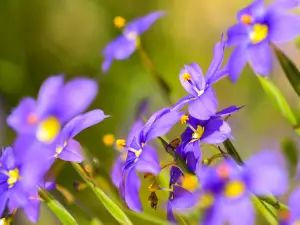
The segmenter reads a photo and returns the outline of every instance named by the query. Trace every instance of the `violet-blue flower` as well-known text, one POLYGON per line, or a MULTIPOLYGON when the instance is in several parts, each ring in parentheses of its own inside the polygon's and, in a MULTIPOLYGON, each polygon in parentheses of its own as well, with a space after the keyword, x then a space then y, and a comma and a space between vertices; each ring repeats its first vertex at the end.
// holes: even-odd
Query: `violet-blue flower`
POLYGON ((38 218, 38 210, 33 209, 30 201, 30 197, 37 196, 37 191, 38 185, 44 180, 42 180, 48 168, 45 167, 48 156, 45 151, 33 151, 23 152, 23 154, 15 154, 14 150, 10 146, 3 150, 0 160, 1 163, 0 168, 0 218, 3 213, 7 205, 10 213, 16 208, 24 208, 24 211, 28 219, 32 222, 37 222, 38 218))
POLYGON ((236 81, 247 62, 249 62, 253 70, 259 75, 268 75, 272 66, 273 57, 270 44, 276 44, 293 40, 299 35, 300 29, 300 16, 287 11, 299 5, 299 0, 278 0, 272 3, 266 8, 263 0, 254 0, 253 3, 238 12, 238 23, 229 28, 227 32, 228 40, 227 42, 228 46, 236 46, 229 59, 228 64, 229 76, 232 81, 236 81))
POLYGON ((176 103, 174 107, 176 109, 181 109, 184 105, 188 104, 188 110, 191 116, 201 120, 207 120, 211 116, 215 114, 218 107, 218 102, 216 98, 215 92, 211 86, 218 81, 226 76, 228 72, 226 67, 221 68, 224 56, 225 42, 222 35, 222 41, 216 44, 214 48, 214 56, 211 64, 207 72, 205 78, 202 72, 202 70, 198 64, 194 63, 185 66, 180 72, 179 77, 183 88, 190 94, 183 98, 176 103))
POLYGON ((165 135, 180 119, 183 114, 184 113, 180 112, 174 111, 168 108, 163 108, 165 109, 160 110, 153 114, 139 132, 137 132, 130 142, 124 143, 124 147, 128 150, 127 157, 123 171, 123 180, 120 189, 123 196, 129 208, 135 211, 141 211, 142 209, 141 203, 139 197, 139 191, 141 183, 136 173, 136 171, 143 173, 148 173, 156 175, 160 172, 160 166, 159 162, 158 157, 154 149, 150 146, 148 144, 149 141, 159 136, 165 135))
POLYGON ((109 69, 114 59, 121 60, 129 58, 135 51, 139 44, 139 36, 150 28, 155 21, 165 15, 165 13, 161 11, 157 11, 149 14, 145 16, 139 18, 125 25, 126 21, 121 17, 116 17, 114 23, 119 28, 123 28, 123 34, 118 37, 112 41, 103 49, 102 54, 105 59, 102 65, 102 71, 106 73, 109 69))
POLYGON ((299 205, 300 197, 300 188, 294 190, 290 196, 288 203, 288 205, 289 209, 280 211, 279 215, 279 219, 280 225, 296 225, 300 224, 300 209, 299 205))

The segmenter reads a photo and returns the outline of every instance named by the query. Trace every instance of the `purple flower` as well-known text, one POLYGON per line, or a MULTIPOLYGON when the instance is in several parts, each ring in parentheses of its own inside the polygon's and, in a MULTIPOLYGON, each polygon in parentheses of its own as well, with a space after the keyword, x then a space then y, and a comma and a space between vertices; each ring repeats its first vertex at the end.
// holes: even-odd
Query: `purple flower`
POLYGON ((228 46, 236 46, 230 57, 228 63, 229 76, 232 81, 236 81, 247 62, 249 62, 256 74, 263 75, 268 75, 271 69, 272 65, 273 56, 270 45, 290 41, 294 39, 299 35, 300 29, 300 17, 287 11, 299 5, 299 0, 278 0, 274 2, 267 7, 264 6, 264 0, 255 0, 252 4, 243 9, 238 12, 238 23, 229 28, 227 32, 228 40, 227 42, 228 46))
POLYGON ((2 154, 0 160, 1 163, 0 168, 0 218, 3 213, 7 205, 10 213, 16 208, 24 208, 24 211, 28 219, 32 222, 37 222, 38 218, 38 208, 33 207, 37 205, 32 203, 30 199, 33 196, 37 196, 37 187, 42 181, 43 178, 48 168, 44 166, 48 157, 44 151, 32 151, 21 154, 15 154, 12 148, 8 147, 2 151, 2 154))
POLYGON ((224 52, 225 42, 222 35, 222 41, 216 44, 214 50, 214 57, 205 77, 204 76, 201 69, 199 65, 195 63, 191 63, 190 65, 186 65, 180 72, 179 77, 182 85, 189 95, 183 98, 176 103, 174 107, 176 109, 181 109, 184 105, 188 104, 188 110, 191 115, 196 118, 202 120, 206 120, 216 113, 217 107, 218 109, 218 104, 215 93, 211 86, 213 84, 227 75, 227 67, 221 68, 224 56, 224 52))
POLYGON ((160 166, 159 161, 157 155, 155 151, 151 146, 147 145, 148 141, 149 141, 159 136, 165 135, 173 126, 173 125, 179 121, 183 113, 172 110, 168 108, 163 109, 158 111, 151 116, 148 121, 140 130, 141 131, 135 133, 134 137, 129 139, 124 147, 128 150, 127 157, 123 171, 123 178, 122 183, 120 189, 123 196, 129 208, 135 211, 141 211, 142 209, 141 203, 139 197, 140 181, 136 173, 136 171, 143 173, 148 173, 156 175, 160 172, 160 166))
POLYGON ((137 19, 129 23, 125 27, 125 20, 121 17, 117 17, 115 20, 115 25, 120 28, 124 27, 123 34, 112 41, 103 49, 102 54, 104 56, 105 60, 102 66, 102 71, 106 73, 109 69, 114 59, 121 60, 129 58, 135 51, 139 44, 139 36, 150 28, 155 21, 161 17, 165 15, 165 13, 161 11, 157 11, 137 19))
MULTIPOLYGON (((197 204, 204 204, 206 210, 203 219, 202 224, 207 225, 220 225, 226 222, 233 224, 243 224, 250 225, 255 224, 254 218, 255 212, 251 199, 252 194, 263 196, 274 195, 276 196, 284 194, 288 186, 288 176, 284 167, 283 159, 278 155, 273 152, 267 151, 263 151, 251 157, 242 167, 238 165, 232 160, 228 159, 223 161, 214 168, 212 167, 204 167, 198 175, 201 181, 202 189, 195 192, 194 196, 198 198, 197 204)), ((181 198, 172 204, 176 206, 179 210, 181 198)))
POLYGON ((298 188, 290 196, 288 204, 289 210, 284 210, 279 212, 280 225, 296 225, 300 223, 300 210, 299 206, 300 196, 300 189, 298 188))

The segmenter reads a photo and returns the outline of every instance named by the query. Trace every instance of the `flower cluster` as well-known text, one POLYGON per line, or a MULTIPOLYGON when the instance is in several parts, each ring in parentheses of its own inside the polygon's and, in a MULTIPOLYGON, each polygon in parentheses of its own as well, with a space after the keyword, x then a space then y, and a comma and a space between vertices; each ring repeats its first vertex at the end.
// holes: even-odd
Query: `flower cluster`
MULTIPOLYGON (((279 0, 266 7, 263 0, 255 0, 252 4, 238 12, 238 23, 227 30, 227 39, 222 35, 221 41, 215 45, 213 59, 205 77, 200 66, 193 62, 180 70, 179 79, 183 87, 189 93, 172 106, 155 112, 146 123, 139 117, 132 127, 127 139, 118 139, 115 144, 122 149, 121 154, 116 161, 111 174, 115 185, 119 188, 120 194, 131 210, 142 212, 142 205, 139 195, 141 182, 136 172, 142 173, 151 183, 149 187, 150 195, 148 200, 152 208, 156 208, 158 203, 157 191, 169 191, 169 198, 165 206, 167 210, 167 217, 170 222, 177 223, 174 212, 179 213, 195 210, 202 211, 201 223, 206 225, 231 224, 255 224, 255 208, 252 202, 268 196, 278 197, 286 193, 289 183, 285 162, 279 153, 270 150, 258 153, 245 162, 237 162, 219 145, 232 138, 230 125, 226 122, 229 116, 239 111, 242 107, 232 106, 218 111, 218 101, 212 85, 228 75, 232 81, 236 81, 247 61, 258 75, 269 75, 273 59, 271 48, 279 43, 295 39, 300 34, 300 17, 288 11, 299 5, 299 0, 279 0), (180 138, 164 145, 165 150, 173 156, 173 161, 166 164, 160 163, 156 152, 153 147, 153 139, 162 139, 172 128, 178 122, 185 126, 185 130, 180 134, 180 138), (170 166, 169 188, 161 187, 156 177, 160 172, 170 166), (203 147, 213 147, 219 152, 210 158, 202 158, 203 147), (225 48, 235 46, 227 64, 223 66, 225 48)), ((290 211, 282 210, 278 219, 281 224, 298 224, 300 220, 300 211, 296 205, 300 199, 299 190, 293 193, 290 202, 290 211)), ((118 51, 126 52, 126 57, 110 57, 120 59, 127 58, 137 47, 136 41, 130 50, 123 45, 118 47, 118 51)), ((152 16, 161 14, 152 13, 133 22, 143 27, 150 27, 150 18, 147 25, 141 22, 152 16)), ((113 41, 104 50, 107 62, 109 51, 113 56, 113 41)), ((127 38, 125 33, 121 38, 127 38)))
POLYGON ((45 180, 45 174, 57 158, 67 161, 76 162, 82 162, 84 157, 81 145, 73 138, 83 130, 100 122, 107 117, 102 110, 97 109, 84 113, 96 96, 98 90, 97 83, 91 79, 83 78, 76 78, 66 83, 65 84, 63 75, 57 75, 49 78, 44 82, 39 91, 37 99, 29 97, 24 98, 8 117, 7 120, 8 125, 17 132, 17 137, 12 147, 8 147, 2 150, 0 161, 0 216, 2 215, 7 205, 9 213, 18 208, 23 208, 26 215, 30 221, 35 222, 38 220, 40 199, 38 192, 40 188, 50 189, 55 187, 55 180, 45 180))

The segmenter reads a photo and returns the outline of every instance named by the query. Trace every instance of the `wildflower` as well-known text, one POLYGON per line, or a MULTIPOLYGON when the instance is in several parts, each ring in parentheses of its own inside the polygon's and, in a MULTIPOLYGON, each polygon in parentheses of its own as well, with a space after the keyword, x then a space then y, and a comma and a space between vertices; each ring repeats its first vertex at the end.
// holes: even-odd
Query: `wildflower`
POLYGON ((284 210, 280 211, 279 215, 280 225, 296 225, 300 224, 300 210, 299 206, 300 196, 300 189, 298 188, 290 196, 288 204, 289 210, 284 210))
POLYGON ((57 76, 53 76, 47 79, 43 84, 40 89, 37 100, 30 98, 25 98, 20 102, 19 106, 15 108, 7 120, 8 125, 12 127, 19 135, 32 135, 40 142, 48 144, 52 143, 58 136, 64 125, 76 116, 85 111, 94 99, 97 93, 97 85, 95 81, 85 78, 76 78, 65 84, 63 76, 59 75, 57 76))
POLYGON ((0 172, 0 218, 5 210, 6 205, 8 205, 9 212, 11 212, 16 208, 24 208, 24 211, 28 219, 32 222, 37 222, 38 216, 38 211, 36 211, 31 207, 30 200, 30 196, 37 194, 37 187, 42 181, 43 178, 48 168, 44 166, 48 156, 47 156, 44 151, 31 151, 21 154, 15 154, 14 150, 10 147, 8 147, 2 151, 2 154, 0 159, 1 163, 0 172))
POLYGON ((156 20, 165 15, 165 13, 161 11, 157 11, 137 19, 131 22, 126 25, 125 19, 121 17, 116 17, 114 21, 116 28, 123 28, 123 34, 112 41, 103 49, 102 54, 105 59, 104 63, 102 65, 102 71, 106 73, 109 69, 114 59, 121 60, 129 58, 135 51, 139 44, 139 39, 140 35, 149 29, 156 20))
POLYGON ((121 186, 121 192, 129 208, 135 211, 141 211, 142 209, 141 203, 139 197, 140 181, 136 173, 136 171, 144 173, 150 173, 156 176, 160 171, 160 167, 157 155, 155 151, 151 146, 147 145, 148 141, 152 140, 152 139, 165 134, 171 129, 173 125, 179 121, 183 113, 172 110, 168 108, 163 109, 158 111, 151 116, 146 124, 142 128, 139 132, 136 133, 132 140, 128 141, 126 144, 126 148, 128 151, 127 157, 123 171, 123 180, 121 186))
POLYGON ((200 120, 206 120, 216 113, 217 108, 218 104, 215 93, 211 85, 212 85, 227 75, 227 71, 226 67, 221 69, 222 64, 224 56, 225 42, 222 35, 222 41, 216 44, 214 50, 214 57, 205 77, 204 76, 201 69, 199 65, 195 63, 191 63, 190 65, 186 65, 180 72, 179 77, 183 88, 190 94, 180 100, 175 104, 174 109, 181 109, 184 105, 188 104, 188 110, 191 115, 196 118, 200 120))
MULTIPOLYGON (((269 151, 264 151, 253 156, 241 167, 232 160, 228 159, 224 160, 215 167, 205 167, 199 172, 198 176, 201 181, 202 189, 194 192, 198 200, 195 205, 203 200, 203 197, 210 196, 210 204, 206 205, 202 223, 207 225, 214 224, 222 224, 226 223, 233 224, 254 224, 254 217, 255 213, 251 199, 252 195, 265 196, 272 195, 276 196, 284 194, 288 186, 288 178, 287 173, 283 167, 283 159, 274 153, 269 151)), ((173 206, 176 205, 176 208, 181 208, 180 203, 181 199, 177 199, 173 206)))
POLYGON ((247 62, 249 62, 253 70, 260 75, 268 75, 272 67, 273 55, 269 44, 277 45, 279 43, 290 41, 294 39, 299 35, 300 29, 300 17, 287 11, 299 5, 299 0, 288 0, 286 1, 278 0, 266 7, 263 0, 254 0, 253 3, 238 12, 238 23, 229 28, 227 32, 228 40, 227 42, 228 46, 235 46, 228 63, 229 76, 232 81, 236 81, 247 62))

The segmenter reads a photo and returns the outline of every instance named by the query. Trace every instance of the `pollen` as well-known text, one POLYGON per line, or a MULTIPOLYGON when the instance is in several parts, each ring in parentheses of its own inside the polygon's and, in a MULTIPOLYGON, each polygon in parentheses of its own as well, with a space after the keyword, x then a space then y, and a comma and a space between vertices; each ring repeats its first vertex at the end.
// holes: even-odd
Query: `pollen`
POLYGON ((120 148, 124 148, 126 145, 126 140, 124 139, 117 139, 116 142, 116 146, 120 148))
POLYGON ((253 29, 251 33, 250 34, 250 38, 253 44, 256 44, 266 39, 268 35, 269 31, 269 29, 267 25, 259 24, 254 24, 253 27, 253 29))
POLYGON ((148 187, 149 191, 154 192, 158 190, 159 190, 159 186, 157 182, 155 181, 149 186, 148 187))
POLYGON ((198 185, 198 178, 194 175, 190 174, 186 174, 182 177, 181 182, 181 186, 185 189, 190 190, 188 191, 193 191, 197 189, 198 185))
POLYGON ((126 20, 122 17, 120 16, 116 16, 118 17, 115 17, 113 22, 114 22, 115 27, 120 29, 124 28, 126 24, 126 20))
POLYGON ((108 147, 113 145, 115 140, 115 136, 112 134, 107 134, 103 136, 103 139, 102 139, 105 146, 109 146, 108 147))
POLYGON ((40 123, 37 130, 37 134, 36 135, 38 140, 45 143, 50 143, 56 138, 60 131, 61 127, 61 125, 59 121, 56 117, 51 116, 47 118, 40 123))
POLYGON ((33 125, 37 123, 38 122, 38 118, 36 114, 34 113, 32 113, 28 115, 27 120, 28 124, 33 125))
POLYGON ((199 125, 198 124, 197 129, 192 135, 192 138, 195 140, 199 140, 202 136, 204 132, 204 127, 203 127, 199 125))
POLYGON ((180 119, 181 124, 185 124, 189 119, 189 116, 185 115, 183 115, 180 119))
POLYGON ((245 185, 242 181, 236 180, 234 181, 230 181, 226 186, 224 192, 225 196, 229 198, 235 198, 239 197, 245 193, 245 185))
POLYGON ((246 14, 245 14, 241 16, 241 21, 242 23, 247 25, 252 23, 253 19, 250 15, 246 14))
POLYGON ((188 81, 191 80, 191 75, 188 73, 184 73, 182 76, 184 80, 184 81, 188 81))
POLYGON ((223 163, 219 165, 218 165, 216 169, 216 171, 219 177, 224 180, 228 179, 230 174, 230 169, 228 165, 224 163, 223 163))
POLYGON ((9 170, 8 173, 8 175, 9 179, 8 177, 7 182, 9 186, 9 188, 12 188, 18 180, 19 178, 20 180, 19 172, 18 168, 17 168, 13 170, 9 170))

